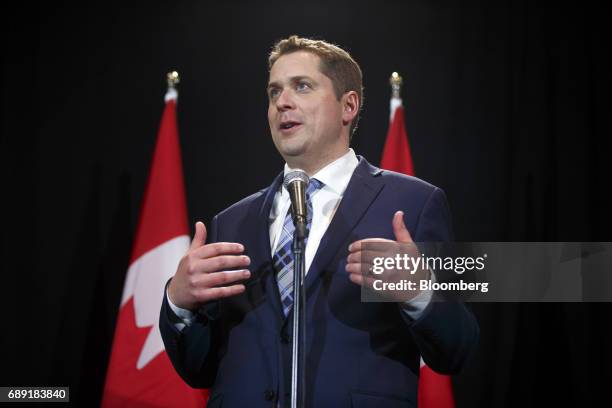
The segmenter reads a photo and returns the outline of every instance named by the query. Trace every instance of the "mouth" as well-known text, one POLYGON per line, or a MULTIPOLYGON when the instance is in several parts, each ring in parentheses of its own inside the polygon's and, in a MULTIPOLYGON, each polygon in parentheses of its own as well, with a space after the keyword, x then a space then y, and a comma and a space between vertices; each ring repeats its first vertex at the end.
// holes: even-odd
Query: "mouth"
POLYGON ((283 133, 292 133, 296 131, 302 126, 302 123, 295 121, 294 121, 288 120, 290 121, 285 121, 281 122, 279 126, 279 130, 283 133))

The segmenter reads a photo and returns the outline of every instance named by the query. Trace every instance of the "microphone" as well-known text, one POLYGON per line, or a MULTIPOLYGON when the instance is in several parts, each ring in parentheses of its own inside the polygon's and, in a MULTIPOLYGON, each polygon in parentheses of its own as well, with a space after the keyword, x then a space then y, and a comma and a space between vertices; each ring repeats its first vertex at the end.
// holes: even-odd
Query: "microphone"
POLYGON ((309 183, 309 176, 302 169, 295 169, 286 174, 283 181, 284 187, 288 190, 290 197, 292 218, 295 226, 296 236, 299 240, 304 240, 307 222, 306 190, 309 183))
POLYGON ((293 269, 293 328, 292 351, 291 382, 291 408, 304 407, 305 395, 305 358, 306 320, 305 301, 306 295, 304 286, 305 274, 305 243, 307 219, 306 191, 310 180, 307 174, 301 169, 295 169, 286 174, 283 181, 283 185, 288 191, 290 196, 292 217, 295 228, 292 245, 292 251, 294 256, 293 269))

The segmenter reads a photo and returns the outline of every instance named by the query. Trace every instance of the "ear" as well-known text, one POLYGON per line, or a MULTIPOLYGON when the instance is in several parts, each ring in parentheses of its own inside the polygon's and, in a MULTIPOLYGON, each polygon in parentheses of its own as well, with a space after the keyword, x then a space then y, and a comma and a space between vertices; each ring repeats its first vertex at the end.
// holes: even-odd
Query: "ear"
POLYGON ((345 126, 350 124, 359 112, 360 102, 358 94, 354 91, 349 91, 343 95, 341 102, 342 104, 342 122, 345 126))

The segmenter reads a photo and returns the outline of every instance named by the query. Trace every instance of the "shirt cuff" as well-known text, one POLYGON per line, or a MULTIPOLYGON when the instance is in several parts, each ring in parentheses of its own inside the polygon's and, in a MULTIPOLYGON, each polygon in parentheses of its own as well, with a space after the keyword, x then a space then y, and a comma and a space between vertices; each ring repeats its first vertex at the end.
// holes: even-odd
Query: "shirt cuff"
MULTIPOLYGON (((413 298, 407 301, 400 303, 400 308, 407 316, 413 320, 417 320, 418 318, 422 316, 425 310, 431 301, 433 294, 433 290, 422 290, 413 298)), ((434 273, 430 270, 430 279, 432 283, 436 283, 436 278, 434 273)))
POLYGON ((180 331, 186 326, 191 325, 195 318, 195 313, 187 309, 184 309, 177 306, 170 300, 167 289, 166 292, 166 299, 173 313, 182 320, 183 323, 174 323, 174 326, 180 331))

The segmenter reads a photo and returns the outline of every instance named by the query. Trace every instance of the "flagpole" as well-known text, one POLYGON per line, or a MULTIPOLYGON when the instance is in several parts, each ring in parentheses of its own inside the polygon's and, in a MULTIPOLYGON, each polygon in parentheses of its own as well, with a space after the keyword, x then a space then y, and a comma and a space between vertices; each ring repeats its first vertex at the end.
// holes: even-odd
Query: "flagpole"
POLYGON ((389 80, 392 90, 392 98, 401 99, 400 94, 401 85, 403 84, 403 79, 397 72, 393 72, 389 80))
POLYGON ((402 105, 402 101, 400 91, 401 91, 401 87, 403 83, 403 79, 397 72, 393 72, 389 78, 389 82, 391 86, 390 111, 390 122, 393 122, 394 117, 396 109, 402 105))
POLYGON ((171 100, 177 101, 178 97, 177 85, 180 83, 180 77, 178 71, 172 71, 167 73, 166 77, 167 83, 168 88, 164 99, 166 103, 171 100))
POLYGON ((180 79, 179 75, 177 71, 172 71, 167 73, 167 80, 168 88, 172 88, 176 89, 176 85, 180 84, 180 79))

